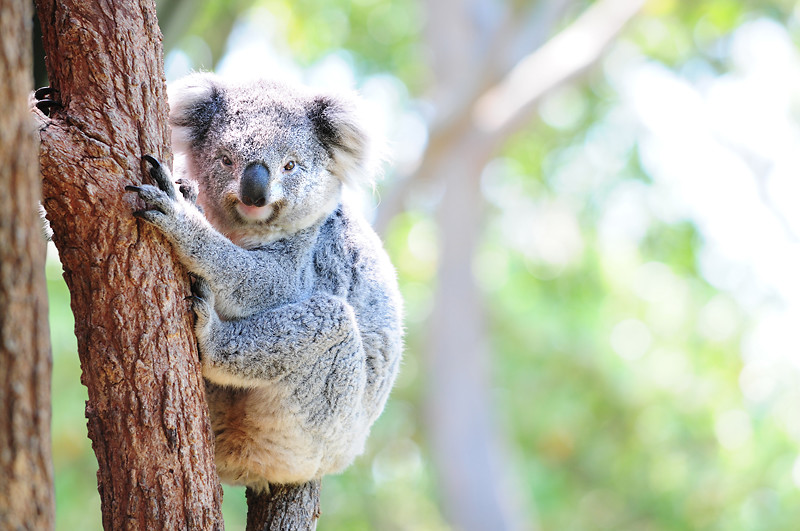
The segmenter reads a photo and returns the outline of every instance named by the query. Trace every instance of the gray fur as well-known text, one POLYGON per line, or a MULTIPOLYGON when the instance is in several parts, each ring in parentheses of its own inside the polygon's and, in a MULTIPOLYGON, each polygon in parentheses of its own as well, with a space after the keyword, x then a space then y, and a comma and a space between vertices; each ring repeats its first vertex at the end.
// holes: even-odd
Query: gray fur
POLYGON ((347 97, 314 94, 303 89, 265 81, 235 85, 208 74, 193 74, 170 89, 174 149, 186 158, 186 173, 181 180, 182 198, 172 190, 168 172, 152 159, 151 174, 161 186, 131 187, 149 207, 135 214, 159 228, 170 240, 187 268, 197 277, 194 302, 196 329, 216 443, 217 468, 223 481, 263 489, 270 483, 298 483, 343 470, 362 450, 370 427, 382 410, 396 375, 402 348, 401 302, 393 269, 379 240, 364 219, 341 199, 342 184, 364 183, 370 177, 370 139, 359 121, 356 104, 347 97), (240 200, 240 181, 245 168, 256 163, 269 180, 263 187, 267 205, 247 207, 240 200))

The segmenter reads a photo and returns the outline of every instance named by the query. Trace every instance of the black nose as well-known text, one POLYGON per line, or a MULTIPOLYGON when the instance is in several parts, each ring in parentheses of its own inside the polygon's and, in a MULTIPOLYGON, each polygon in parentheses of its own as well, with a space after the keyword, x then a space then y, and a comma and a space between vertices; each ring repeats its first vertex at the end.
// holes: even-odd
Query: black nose
POLYGON ((244 169, 240 183, 240 194, 241 200, 245 205, 259 207, 263 206, 267 203, 267 199, 269 182, 269 171, 263 164, 257 163, 251 163, 244 169))

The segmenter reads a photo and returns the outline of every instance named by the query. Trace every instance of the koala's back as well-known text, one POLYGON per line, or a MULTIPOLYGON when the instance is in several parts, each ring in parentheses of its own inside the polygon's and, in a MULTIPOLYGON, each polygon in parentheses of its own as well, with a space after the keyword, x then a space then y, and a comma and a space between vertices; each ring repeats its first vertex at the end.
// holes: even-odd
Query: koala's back
POLYGON ((278 379, 245 389, 231 388, 208 384, 208 398, 216 442, 218 470, 222 479, 228 483, 253 485, 259 477, 277 483, 294 483, 342 470, 361 452, 371 424, 382 411, 397 371, 402 348, 401 301, 397 288, 394 270, 378 238, 363 218, 343 204, 322 223, 313 253, 312 296, 322 294, 335 296, 347 302, 358 325, 358 335, 347 338, 347 343, 325 352, 313 353, 313 361, 278 379), (353 379, 355 373, 364 377, 353 379))

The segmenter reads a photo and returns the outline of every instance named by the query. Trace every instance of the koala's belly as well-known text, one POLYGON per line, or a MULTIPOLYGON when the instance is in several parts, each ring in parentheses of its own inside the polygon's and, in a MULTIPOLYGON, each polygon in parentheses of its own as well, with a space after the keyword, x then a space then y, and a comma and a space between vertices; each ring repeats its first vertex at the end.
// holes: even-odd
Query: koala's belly
POLYGON ((353 457, 340 456, 347 462, 337 467, 330 466, 341 459, 330 455, 331 448, 319 435, 305 429, 300 419, 301 415, 289 394, 276 387, 267 388, 237 389, 222 387, 207 383, 207 397, 215 440, 215 451, 218 474, 223 482, 236 485, 245 485, 257 488, 266 488, 268 483, 301 483, 345 467, 353 457))

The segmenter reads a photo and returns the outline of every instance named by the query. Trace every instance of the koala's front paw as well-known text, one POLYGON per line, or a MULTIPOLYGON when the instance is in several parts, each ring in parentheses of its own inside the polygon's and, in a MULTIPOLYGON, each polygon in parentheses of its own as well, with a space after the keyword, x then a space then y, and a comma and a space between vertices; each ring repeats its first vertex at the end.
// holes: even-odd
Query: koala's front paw
POLYGON ((125 187, 125 191, 136 192, 146 205, 146 209, 133 212, 134 216, 149 222, 165 230, 166 217, 175 216, 175 201, 169 197, 166 193, 152 185, 135 186, 129 185, 125 187))
POLYGON ((171 182, 171 178, 167 169, 163 167, 157 159, 149 155, 144 155, 143 160, 150 164, 149 174, 158 186, 147 185, 135 186, 129 185, 125 187, 125 191, 136 192, 146 205, 146 209, 133 212, 134 216, 154 224, 166 232, 168 228, 168 221, 175 218, 179 207, 174 188, 171 182))
POLYGON ((158 159, 151 155, 145 154, 142 158, 143 161, 149 163, 150 167, 149 173, 151 177, 162 191, 166 193, 172 200, 176 199, 175 191, 171 181, 171 176, 168 169, 163 166, 158 159))

